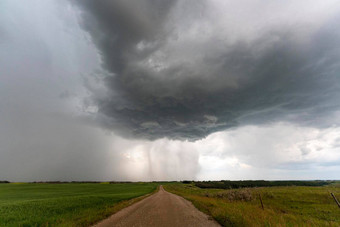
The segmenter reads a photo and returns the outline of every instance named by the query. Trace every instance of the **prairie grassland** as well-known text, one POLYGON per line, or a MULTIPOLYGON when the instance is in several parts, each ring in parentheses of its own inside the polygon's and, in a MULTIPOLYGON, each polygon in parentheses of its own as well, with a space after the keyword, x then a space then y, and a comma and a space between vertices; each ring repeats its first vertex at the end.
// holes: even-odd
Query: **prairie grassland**
POLYGON ((333 192, 337 198, 340 198, 340 185, 335 184, 326 186, 316 187, 301 186, 275 187, 232 189, 225 190, 221 189, 202 189, 190 184, 170 184, 163 187, 168 191, 179 195, 189 200, 200 210, 210 215, 223 226, 340 226, 340 211, 329 192, 333 192), (262 210, 259 195, 261 195, 264 206, 264 210, 262 210))
POLYGON ((109 216, 118 210, 130 204, 131 199, 156 191, 157 183, 139 183, 117 184, 73 183, 61 184, 34 184, 30 183, 16 184, 13 183, 9 184, 0 184, 0 226, 88 226, 109 216))

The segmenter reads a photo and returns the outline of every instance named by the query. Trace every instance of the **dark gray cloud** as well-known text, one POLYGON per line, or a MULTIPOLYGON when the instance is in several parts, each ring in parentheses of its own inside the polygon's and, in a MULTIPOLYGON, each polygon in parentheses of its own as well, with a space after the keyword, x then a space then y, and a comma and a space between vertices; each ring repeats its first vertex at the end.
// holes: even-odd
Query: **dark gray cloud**
MULTIPOLYGON (((87 95, 87 90, 84 86, 83 79, 92 72, 100 69, 100 60, 97 55, 96 49, 87 38, 87 34, 80 27, 77 19, 78 15, 68 0, 49 1, 41 0, 33 0, 28 5, 19 0, 5 0, 0 2, 0 162, 0 180, 21 181, 73 180, 169 180, 194 179, 199 169, 199 153, 195 150, 182 153, 185 148, 178 145, 178 149, 165 139, 157 141, 127 140, 99 127, 90 120, 91 115, 96 112, 96 108, 92 106, 83 108, 82 104, 87 95), (5 38, 1 37, 2 28, 6 33, 5 38)), ((97 85, 94 81, 90 80, 85 84, 93 90, 97 85)), ((97 96, 103 87, 98 86, 97 96)))
MULTIPOLYGON (((288 3, 275 3, 270 7, 259 8, 247 1, 235 6, 225 6, 217 1, 213 3, 187 0, 169 1, 148 0, 138 1, 106 0, 98 2, 89 0, 81 1, 74 0, 81 10, 81 24, 88 31, 102 58, 104 68, 108 71, 107 75, 97 77, 106 89, 105 93, 92 90, 92 104, 98 107, 97 119, 107 128, 118 128, 124 134, 150 139, 165 137, 176 139, 198 139, 217 131, 244 124, 259 124, 277 121, 291 121, 306 125, 321 127, 330 122, 323 120, 339 108, 340 88, 339 66, 340 54, 340 34, 338 29, 339 7, 329 2, 328 7, 322 7, 310 12, 298 4, 301 16, 286 10, 288 3), (248 15, 233 13, 243 6, 248 15), (223 8, 219 14, 215 7, 223 8)), ((315 3, 311 8, 319 6, 315 3)))
POLYGON ((21 0, 2 0, 0 9, 0 179, 15 181, 50 180, 172 180, 195 179, 205 180, 222 179, 337 179, 339 170, 339 134, 340 111, 338 107, 339 90, 338 63, 338 15, 340 3, 336 0, 310 0, 264 1, 243 0, 237 1, 212 0, 208 1, 111 1, 90 1, 60 0, 56 1, 34 0, 25 5, 21 0), (150 139, 165 137, 154 141, 122 138, 120 135, 150 139), (202 140, 186 141, 185 137, 194 140, 218 130, 202 140), (109 130, 98 127, 98 121, 109 130))

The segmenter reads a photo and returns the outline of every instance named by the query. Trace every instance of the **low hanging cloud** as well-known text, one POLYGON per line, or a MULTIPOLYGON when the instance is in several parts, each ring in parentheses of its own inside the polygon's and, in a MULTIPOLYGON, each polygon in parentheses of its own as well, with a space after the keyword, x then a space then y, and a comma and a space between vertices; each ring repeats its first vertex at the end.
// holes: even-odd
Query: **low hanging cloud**
POLYGON ((97 1, 83 0, 32 0, 28 5, 19 0, 2 0, 0 6, 0 180, 20 181, 49 180, 171 180, 196 179, 200 180, 225 179, 336 179, 339 168, 340 127, 339 90, 339 1, 270 1, 212 1, 106 0, 97 1))
MULTIPOLYGON (((194 179, 200 169, 198 161, 199 155, 198 150, 192 150, 186 145, 164 139, 152 142, 140 140, 127 140, 99 127, 88 118, 96 112, 96 106, 83 107, 83 101, 87 94, 88 89, 84 87, 83 78, 94 71, 98 71, 100 64, 95 47, 87 38, 86 34, 79 26, 76 12, 67 0, 50 1, 40 0, 33 0, 29 4, 25 4, 20 0, 5 0, 0 3, 0 116, 0 180, 19 181, 74 181, 88 180, 103 181, 114 180, 118 181, 169 180, 194 179)), ((97 85, 88 80, 87 86, 94 89, 97 85)))
POLYGON ((274 1, 269 4, 263 1, 202 1, 180 0, 165 1, 145 0, 134 1, 112 0, 95 1, 87 0, 71 0, 80 11, 80 24, 90 35, 100 54, 105 73, 98 73, 96 79, 103 89, 89 88, 91 95, 87 105, 96 110, 96 118, 106 128, 119 130, 122 135, 151 139, 163 138, 197 140, 215 132, 237 126, 251 124, 255 125, 279 121, 288 121, 306 126, 323 127, 340 122, 327 122, 327 118, 339 110, 340 84, 339 70, 340 48, 339 18, 340 4, 336 1, 274 1))

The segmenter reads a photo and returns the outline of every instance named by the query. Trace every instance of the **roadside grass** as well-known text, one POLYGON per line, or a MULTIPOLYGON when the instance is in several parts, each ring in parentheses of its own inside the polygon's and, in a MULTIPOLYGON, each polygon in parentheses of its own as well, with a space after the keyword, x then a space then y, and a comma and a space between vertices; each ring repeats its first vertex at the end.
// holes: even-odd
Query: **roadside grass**
POLYGON ((181 196, 192 202, 199 210, 210 215, 223 226, 340 226, 340 211, 329 192, 333 192, 337 198, 340 198, 340 185, 336 184, 318 187, 299 186, 250 188, 236 189, 202 189, 190 184, 170 184, 163 187, 168 191, 181 196), (259 194, 261 194, 264 206, 264 210, 262 210, 259 198, 259 194))
POLYGON ((140 199, 139 197, 151 193, 156 190, 158 183, 137 183, 115 184, 74 183, 58 184, 50 184, 46 183, 40 184, 27 183, 21 184, 14 184, 0 184, 0 226, 88 226, 108 217, 119 210, 140 199))

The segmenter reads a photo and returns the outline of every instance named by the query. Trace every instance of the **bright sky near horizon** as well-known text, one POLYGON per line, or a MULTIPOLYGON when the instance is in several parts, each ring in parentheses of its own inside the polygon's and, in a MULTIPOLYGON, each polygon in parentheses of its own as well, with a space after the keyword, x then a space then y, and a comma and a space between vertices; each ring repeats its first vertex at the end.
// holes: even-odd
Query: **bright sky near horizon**
POLYGON ((340 179, 340 2, 336 0, 289 0, 285 1, 247 0, 234 1, 228 0, 105 0, 101 1, 85 0, 1 0, 0 5, 0 180, 21 181, 60 180, 126 180, 147 181, 151 180, 288 179, 340 179))

